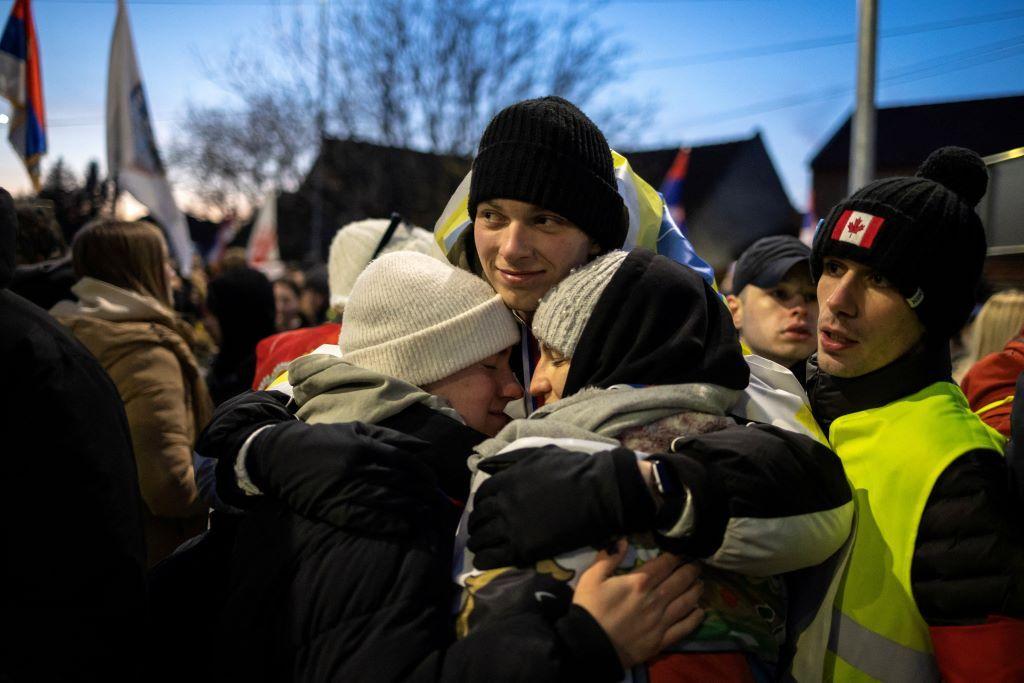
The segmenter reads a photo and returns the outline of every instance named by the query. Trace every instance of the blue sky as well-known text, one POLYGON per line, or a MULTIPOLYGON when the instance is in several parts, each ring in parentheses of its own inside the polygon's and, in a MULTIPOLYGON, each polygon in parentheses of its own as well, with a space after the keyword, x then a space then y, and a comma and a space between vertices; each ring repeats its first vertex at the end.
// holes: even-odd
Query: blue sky
MULTIPOLYGON (((624 95, 656 101, 659 111, 638 139, 613 141, 619 147, 645 148, 740 138, 761 130, 794 204, 801 208, 806 204, 809 180, 807 161, 852 109, 856 44, 840 40, 856 32, 856 0, 614 0, 595 5, 591 17, 629 50, 627 77, 606 97, 624 95), (781 51, 776 47, 756 57, 726 59, 724 53, 797 42, 835 43, 813 49, 781 51)), ((879 105, 975 98, 1024 92, 1024 3, 1008 1, 880 0, 879 105), (907 75, 886 81, 886 76, 903 71, 907 75), (994 15, 1010 16, 998 21, 989 20, 994 15)), ((231 103, 231 95, 207 79, 201 60, 217 63, 234 46, 257 50, 268 44, 275 20, 303 3, 302 11, 313 11, 312 0, 297 0, 277 7, 272 0, 128 0, 130 18, 158 138, 164 148, 176 134, 187 103, 231 103)), ((79 174, 91 158, 103 160, 105 148, 103 123, 107 60, 116 7, 114 0, 33 0, 33 5, 42 51, 44 89, 49 125, 49 162, 60 156, 79 174)), ((0 184, 17 193, 29 190, 28 178, 6 141, 0 147, 0 184)), ((559 7, 569 0, 533 1, 523 7, 559 7)), ((13 2, 1 0, 0 13, 6 19, 13 2)))

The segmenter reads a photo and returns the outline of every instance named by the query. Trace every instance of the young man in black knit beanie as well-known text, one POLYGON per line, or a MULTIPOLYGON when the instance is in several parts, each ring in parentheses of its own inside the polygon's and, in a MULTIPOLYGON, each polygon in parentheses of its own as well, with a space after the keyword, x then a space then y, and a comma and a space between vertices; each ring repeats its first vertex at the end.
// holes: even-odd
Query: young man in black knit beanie
POLYGON ((808 387, 812 410, 842 461, 855 491, 859 519, 845 577, 836 598, 825 679, 944 680, 1023 680, 1024 666, 1004 644, 1024 639, 1024 576, 1024 545, 1011 503, 1002 437, 971 413, 964 395, 952 380, 948 339, 967 321, 986 250, 984 229, 974 209, 987 189, 987 170, 978 155, 960 147, 934 151, 915 176, 873 181, 833 208, 815 235, 811 261, 820 306, 818 352, 810 361, 808 387))
POLYGON ((528 322, 541 297, 572 270, 599 254, 621 247, 628 231, 627 211, 617 188, 610 148, 599 128, 573 104, 559 97, 551 96, 518 102, 497 113, 483 134, 473 166, 467 210, 473 223, 470 257, 471 263, 490 283, 509 306, 528 322))

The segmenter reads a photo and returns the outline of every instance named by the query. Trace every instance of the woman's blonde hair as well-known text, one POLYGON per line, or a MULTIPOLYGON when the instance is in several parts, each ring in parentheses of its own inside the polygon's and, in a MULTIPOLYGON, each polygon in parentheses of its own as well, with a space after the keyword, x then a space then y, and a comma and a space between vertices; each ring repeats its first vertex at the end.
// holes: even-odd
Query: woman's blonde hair
POLYGON ((99 220, 88 224, 77 233, 72 243, 72 257, 75 274, 79 278, 88 276, 137 293, 152 297, 169 308, 173 306, 165 266, 167 248, 162 233, 155 225, 142 221, 99 220))
POLYGON ((1014 289, 1010 289, 997 293, 990 297, 982 307, 970 330, 967 346, 968 350, 966 355, 957 365, 954 378, 958 383, 976 362, 988 355, 1002 350, 1008 342, 1020 333, 1024 322, 1024 292, 1014 289))
POLYGON ((992 353, 1002 350, 1006 344, 1019 333, 1024 322, 1024 292, 1014 289, 1010 289, 995 294, 987 300, 980 310, 972 330, 969 348, 971 357, 976 361, 992 353))

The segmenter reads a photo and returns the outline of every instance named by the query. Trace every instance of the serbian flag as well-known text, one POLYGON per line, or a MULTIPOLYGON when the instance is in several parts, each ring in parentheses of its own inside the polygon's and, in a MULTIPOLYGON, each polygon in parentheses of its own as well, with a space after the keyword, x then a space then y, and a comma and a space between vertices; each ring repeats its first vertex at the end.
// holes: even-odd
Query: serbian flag
POLYGON ((845 242, 864 248, 870 248, 877 234, 884 222, 884 218, 861 212, 848 210, 843 212, 836 224, 831 236, 833 240, 845 242))
POLYGON ((691 149, 681 147, 672 165, 666 174, 661 187, 661 193, 671 216, 684 235, 687 233, 683 197, 691 149))
POLYGON ((193 248, 186 219, 175 203, 152 129, 146 97, 137 61, 126 8, 123 0, 118 0, 116 22, 110 50, 107 90, 107 156, 108 170, 119 186, 148 208, 167 235, 169 246, 184 276, 191 272, 193 248))
POLYGON ((13 116, 8 137, 17 154, 22 158, 34 186, 38 192, 40 185, 40 161, 47 148, 45 115, 38 43, 31 11, 30 0, 16 0, 0 41, 0 95, 9 100, 13 108, 13 116))

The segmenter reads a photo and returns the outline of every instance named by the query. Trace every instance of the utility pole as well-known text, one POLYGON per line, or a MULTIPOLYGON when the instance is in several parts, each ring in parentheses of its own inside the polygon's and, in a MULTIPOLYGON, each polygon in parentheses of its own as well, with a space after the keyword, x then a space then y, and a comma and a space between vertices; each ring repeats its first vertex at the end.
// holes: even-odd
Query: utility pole
POLYGON ((319 172, 314 175, 312 215, 308 260, 314 265, 323 262, 322 248, 324 228, 324 173, 328 165, 327 163, 325 142, 326 136, 326 119, 328 43, 329 0, 320 0, 319 67, 318 71, 319 91, 319 99, 316 120, 317 137, 321 162, 319 172))
POLYGON ((877 33, 877 0, 858 0, 858 56, 856 82, 856 106, 853 117, 851 131, 848 192, 851 194, 874 179, 875 171, 876 125, 875 97, 877 33))

